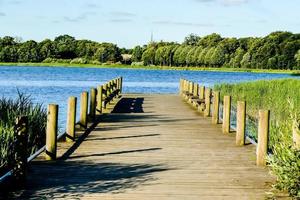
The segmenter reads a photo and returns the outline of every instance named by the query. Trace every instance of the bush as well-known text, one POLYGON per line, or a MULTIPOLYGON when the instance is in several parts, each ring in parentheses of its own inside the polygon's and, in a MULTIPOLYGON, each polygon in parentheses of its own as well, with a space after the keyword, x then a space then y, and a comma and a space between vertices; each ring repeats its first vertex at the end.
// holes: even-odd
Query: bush
POLYGON ((280 125, 278 123, 276 127, 277 128, 270 130, 275 133, 272 134, 276 142, 272 145, 273 154, 268 157, 269 165, 273 174, 278 178, 274 186, 277 189, 288 192, 291 197, 300 198, 300 150, 295 149, 293 146, 292 134, 291 130, 292 124, 292 119, 286 121, 280 125))
POLYGON ((88 62, 88 60, 84 58, 76 58, 72 60, 71 59, 70 64, 87 64, 88 62))
POLYGON ((40 104, 34 105, 29 97, 19 93, 19 97, 15 100, 9 99, 4 98, 0 99, 0 154, 1 158, 0 163, 0 168, 7 167, 8 164, 12 162, 11 156, 14 153, 10 151, 13 144, 14 136, 14 129, 15 119, 19 116, 28 116, 29 127, 28 128, 28 148, 27 150, 29 155, 37 150, 45 144, 45 136, 47 117, 47 113, 45 108, 40 104))
POLYGON ((100 65, 101 65, 101 62, 97 60, 93 60, 91 63, 91 64, 100 65))
POLYGON ((142 61, 140 62, 133 62, 132 61, 131 66, 144 66, 144 62, 142 61))
POLYGON ((60 63, 67 64, 71 62, 73 60, 69 59, 61 59, 51 58, 47 58, 41 62, 46 63, 60 63))

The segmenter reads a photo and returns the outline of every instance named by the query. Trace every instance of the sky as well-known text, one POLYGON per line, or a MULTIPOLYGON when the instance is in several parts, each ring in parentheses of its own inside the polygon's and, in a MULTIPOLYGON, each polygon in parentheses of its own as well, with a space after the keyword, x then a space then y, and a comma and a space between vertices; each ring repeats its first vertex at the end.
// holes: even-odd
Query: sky
POLYGON ((153 33, 153 38, 156 42, 160 40, 182 42, 186 36, 192 33, 202 36, 214 33, 218 33, 225 37, 235 37, 264 36, 272 32, 280 30, 285 31, 290 31, 296 33, 300 33, 300 0, 0 0, 0 37, 8 35, 21 38, 24 40, 32 39, 37 41, 41 41, 46 38, 53 39, 58 35, 67 34, 74 36, 77 39, 88 39, 100 42, 111 42, 116 44, 121 47, 131 48, 137 45, 147 44, 151 38, 151 33, 153 33))

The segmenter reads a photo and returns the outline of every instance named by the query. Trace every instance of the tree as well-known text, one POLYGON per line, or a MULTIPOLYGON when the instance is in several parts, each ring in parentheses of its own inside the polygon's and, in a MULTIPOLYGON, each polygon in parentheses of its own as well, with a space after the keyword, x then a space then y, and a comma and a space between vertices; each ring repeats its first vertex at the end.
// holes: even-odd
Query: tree
POLYGON ((16 46, 7 46, 3 48, 2 48, 0 52, 0 61, 3 62, 17 62, 18 60, 18 50, 16 46))
POLYGON ((222 37, 218 34, 214 33, 209 35, 208 35, 200 39, 198 43, 199 46, 208 47, 215 47, 221 40, 222 42, 222 37))
POLYGON ((54 41, 56 46, 57 46, 57 56, 58 58, 67 59, 72 59, 76 57, 76 51, 75 53, 76 47, 76 42, 74 37, 67 35, 63 35, 56 37, 54 41))
POLYGON ((185 38, 183 44, 184 45, 193 45, 193 46, 197 45, 197 44, 201 38, 197 35, 195 34, 191 34, 186 37, 185 38))
POLYGON ((300 69, 300 51, 299 49, 295 55, 296 67, 298 69, 300 69))
POLYGON ((54 58, 56 56, 57 50, 55 44, 49 39, 45 39, 47 40, 44 40, 38 44, 40 53, 40 56, 41 60, 45 60, 47 58, 54 58))
POLYGON ((19 48, 17 52, 18 54, 18 62, 38 62, 42 61, 40 57, 39 51, 38 49, 38 45, 35 41, 31 40, 22 44, 19 48))
POLYGON ((213 66, 218 67, 222 67, 225 62, 225 49, 224 47, 218 46, 218 47, 214 49, 210 59, 210 62, 213 66))
POLYGON ((143 52, 143 48, 141 46, 138 46, 134 47, 134 48, 132 52, 132 61, 135 62, 140 62, 142 58, 143 52))
POLYGON ((155 58, 156 48, 152 46, 153 47, 151 47, 144 51, 143 56, 142 54, 142 59, 145 65, 154 65, 155 62, 155 58))

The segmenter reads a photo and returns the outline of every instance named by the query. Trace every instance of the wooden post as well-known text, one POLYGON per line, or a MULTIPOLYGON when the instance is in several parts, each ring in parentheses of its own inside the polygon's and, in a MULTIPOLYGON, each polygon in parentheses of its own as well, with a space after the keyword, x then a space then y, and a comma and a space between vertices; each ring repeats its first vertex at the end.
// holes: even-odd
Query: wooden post
POLYGON ((46 155, 45 159, 48 160, 54 160, 56 159, 57 147, 57 142, 58 116, 58 105, 52 104, 48 105, 47 127, 46 130, 46 155))
POLYGON ((236 140, 236 145, 241 146, 245 145, 245 137, 246 119, 246 102, 244 101, 238 101, 237 104, 237 117, 236 115, 237 123, 236 140))
POLYGON ((87 118, 88 102, 88 92, 83 92, 81 93, 80 108, 80 121, 81 129, 83 130, 87 128, 87 118))
POLYGON ((117 88, 118 92, 117 93, 119 97, 120 91, 120 78, 117 78, 117 88))
POLYGON ((230 125, 231 109, 231 96, 224 96, 223 109, 223 120, 222 129, 224 134, 229 134, 230 132, 230 125))
MULTIPOLYGON (((106 102, 105 101, 108 96, 108 86, 106 82, 103 86, 103 90, 102 103, 102 107, 104 109, 106 109, 106 102)), ((102 113, 103 111, 101 108, 102 113)))
POLYGON ((193 87, 194 85, 192 81, 190 81, 189 86, 189 94, 193 94, 193 87))
POLYGON ((103 89, 103 86, 98 86, 97 89, 97 108, 96 106, 97 113, 98 115, 102 113, 102 105, 103 91, 102 93, 103 89))
POLYGON ((209 117, 211 113, 210 114, 211 102, 211 89, 209 88, 208 87, 205 91, 205 108, 204 115, 205 117, 209 117))
POLYGON ((268 110, 259 110, 259 115, 258 134, 257 155, 257 159, 256 162, 258 166, 266 166, 266 159, 268 148, 269 129, 269 125, 270 111, 268 110))
POLYGON ((120 77, 120 93, 122 93, 123 89, 123 77, 120 77))
POLYGON ((300 150, 300 136, 299 123, 297 119, 296 118, 293 122, 293 138, 294 148, 298 150, 300 150))
POLYGON ((95 119, 96 111, 96 100, 97 90, 95 88, 91 88, 90 95, 90 102, 89 115, 93 121, 95 119))
POLYGON ((202 101, 205 97, 205 86, 200 86, 199 91, 200 89, 199 94, 199 99, 202 99, 202 101))
POLYGON ((16 147, 14 163, 13 164, 13 175, 16 181, 16 183, 21 185, 25 182, 26 178, 27 164, 28 151, 27 151, 28 131, 28 117, 24 116, 17 118, 15 123, 14 130, 14 135, 16 139, 15 147, 16 147))
POLYGON ((194 83, 193 92, 193 96, 197 97, 198 95, 198 88, 200 86, 196 83, 194 83))
POLYGON ((182 92, 182 87, 183 89, 182 85, 183 81, 184 80, 180 79, 179 86, 179 93, 181 96, 182 92))
POLYGON ((76 114, 76 110, 77 98, 75 97, 69 97, 68 104, 67 119, 66 136, 66 140, 67 142, 71 142, 75 140, 75 132, 76 114))
POLYGON ((219 110, 220 96, 220 92, 218 91, 214 91, 213 94, 213 107, 212 120, 212 124, 218 124, 219 122, 219 110))

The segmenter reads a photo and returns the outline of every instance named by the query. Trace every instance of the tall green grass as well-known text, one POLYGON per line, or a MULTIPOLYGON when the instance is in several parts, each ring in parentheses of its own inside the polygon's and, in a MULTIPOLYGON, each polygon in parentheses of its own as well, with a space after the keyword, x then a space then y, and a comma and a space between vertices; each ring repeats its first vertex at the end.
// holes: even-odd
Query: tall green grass
MULTIPOLYGON (((280 79, 278 80, 268 80, 234 84, 223 84, 217 85, 213 88, 221 92, 221 98, 225 95, 231 95, 233 100, 232 103, 234 107, 239 99, 247 102, 247 114, 255 121, 258 117, 258 109, 268 109, 271 111, 270 142, 270 149, 273 154, 270 154, 268 159, 271 170, 277 177, 277 181, 274 187, 278 189, 286 191, 293 197, 300 198, 300 150, 293 148, 292 131, 293 120, 300 120, 300 80, 294 79, 280 79)), ((253 134, 255 138, 257 134, 253 134)))
POLYGON ((46 109, 40 104, 33 104, 29 96, 19 93, 18 98, 16 99, 8 99, 3 97, 0 101, 0 159, 0 169, 6 168, 13 162, 13 158, 14 152, 13 153, 14 141, 14 127, 15 121, 18 116, 28 116, 28 124, 29 122, 28 131, 28 155, 34 152, 45 144, 45 134, 47 115, 46 109))

